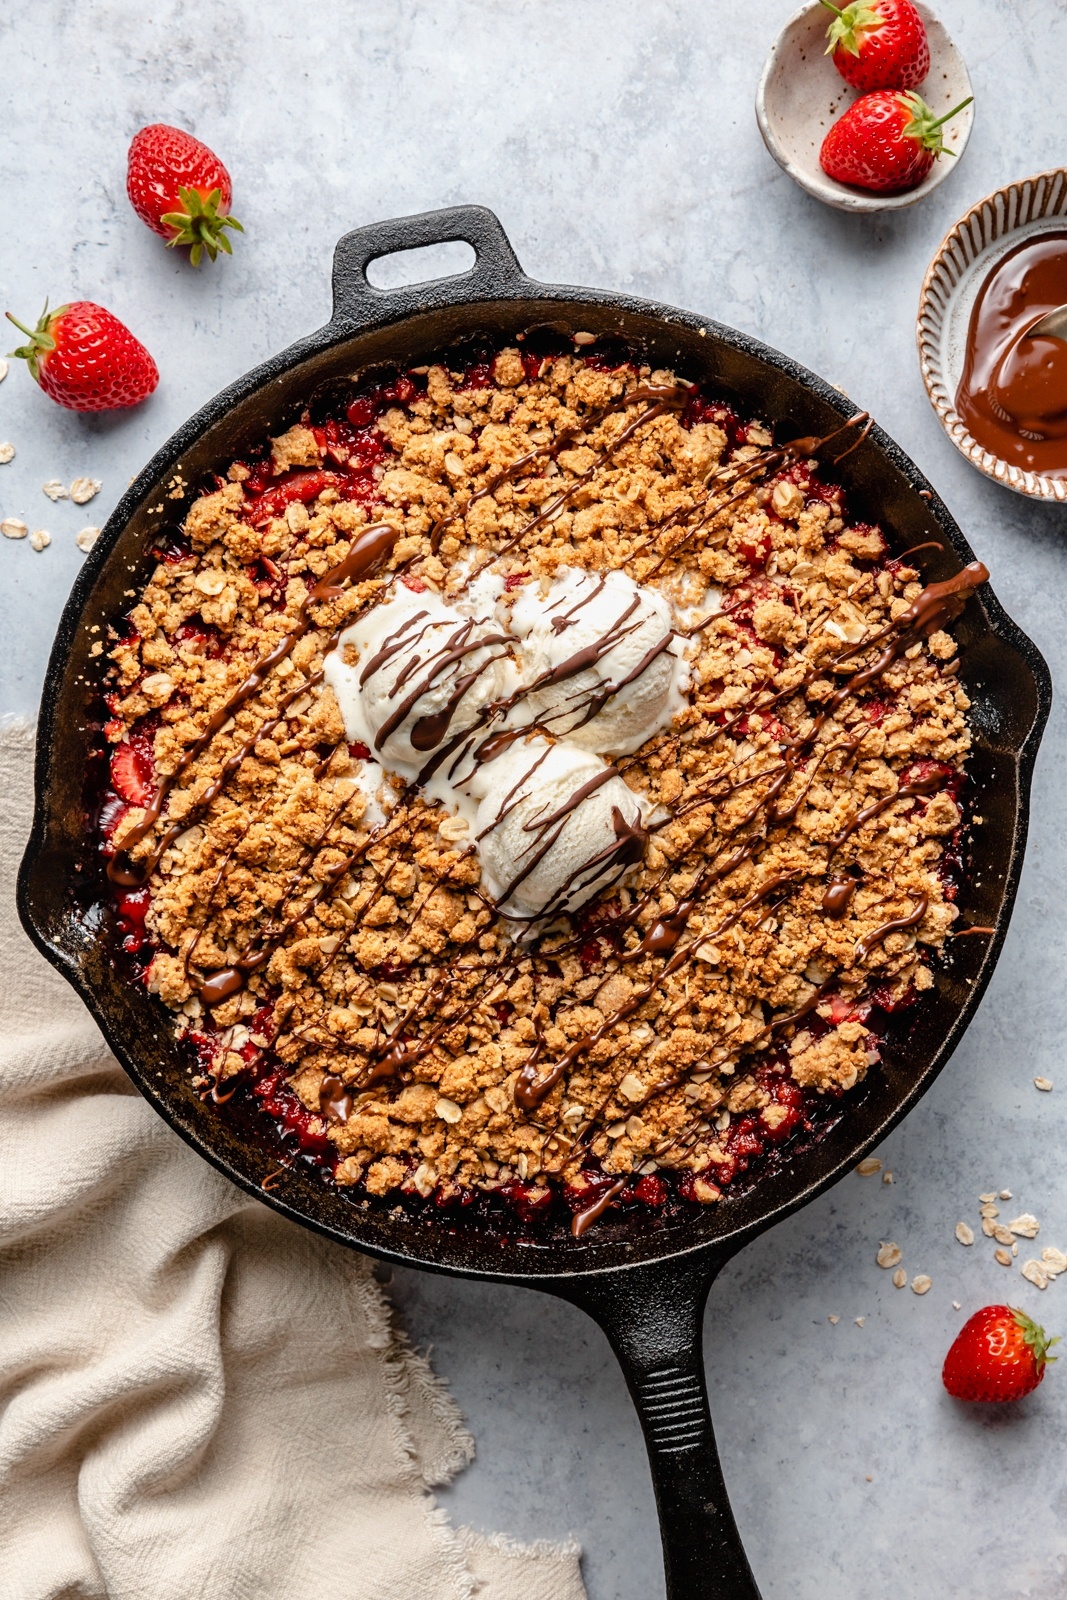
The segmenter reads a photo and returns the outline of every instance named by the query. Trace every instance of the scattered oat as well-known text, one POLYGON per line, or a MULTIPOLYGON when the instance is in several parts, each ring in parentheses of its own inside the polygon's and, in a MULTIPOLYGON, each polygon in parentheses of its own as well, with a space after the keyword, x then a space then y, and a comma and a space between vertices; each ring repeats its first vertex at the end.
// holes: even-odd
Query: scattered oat
POLYGON ((854 1319, 855 1325, 862 1328, 865 1324, 865 1316, 861 1316, 854 1319))
POLYGON ((53 502, 68 498, 68 491, 65 485, 59 480, 50 480, 42 485, 42 491, 53 502))
POLYGON ((954 1300, 952 1303, 952 1308, 957 1311, 961 1310, 961 1306, 960 1302, 954 1300))
POLYGON ((1013 1235, 1010 1229, 1005 1225, 997 1223, 993 1228, 993 1237, 1000 1245, 1009 1246, 1013 1243, 1013 1235))
POLYGON ((831 1324, 836 1325, 839 1323, 840 1319, 839 1315, 832 1314, 828 1316, 828 1320, 831 1324))
POLYGON ((880 1268, 887 1269, 895 1267, 902 1261, 902 1251, 897 1243, 882 1241, 876 1256, 876 1261, 880 1268))
POLYGON ((1039 1231, 1040 1226, 1036 1217, 1028 1213, 1024 1213, 1010 1222, 1008 1226, 1012 1234, 1029 1239, 1035 1238, 1039 1231))
POLYGON ((7 464, 15 457, 15 447, 9 442, 0 443, 0 464, 7 464))
POLYGON ((462 1116, 462 1109, 456 1102, 444 1097, 437 1099, 435 1107, 435 1113, 442 1120, 449 1124, 454 1124, 459 1122, 462 1116))
POLYGON ((999 1209, 995 1204, 990 1201, 982 1204, 980 1208, 980 1214, 984 1217, 994 1218, 999 1216, 999 1209))
POLYGON ((961 1245, 970 1246, 974 1244, 975 1236, 973 1231, 966 1222, 961 1221, 957 1223, 955 1230, 955 1236, 957 1240, 961 1245))
POLYGON ((75 542, 78 548, 84 553, 88 553, 96 543, 100 533, 100 528, 90 526, 82 529, 75 537, 75 542))
POLYGON ((1050 1092, 1053 1088, 1053 1084, 1051 1080, 1045 1077, 1039 1076, 1034 1078, 1034 1083, 1037 1089, 1044 1092, 1050 1092))
POLYGON ((1043 1263, 1035 1259, 1030 1259, 1022 1266, 1022 1276, 1039 1289, 1043 1290, 1048 1286, 1049 1276, 1043 1263))
POLYGON ((918 1295, 923 1295, 927 1293, 932 1286, 932 1279, 927 1275, 921 1274, 914 1277, 911 1282, 911 1288, 914 1293, 918 1295))
POLYGON ((1012 1257, 1009 1251, 999 1248, 994 1251, 994 1258, 1000 1265, 1011 1268, 1012 1263, 1012 1257))
POLYGON ((993 1237, 995 1225, 991 1219, 987 1217, 983 1217, 981 1223, 981 1229, 983 1234, 987 1237, 993 1237))
POLYGON ((996 1198, 996 1196, 994 1192, 980 1194, 978 1198, 981 1204, 990 1204, 994 1202, 996 1198))
POLYGON ((882 1162, 879 1158, 871 1156, 866 1158, 859 1163, 855 1170, 861 1176, 869 1176, 882 1171, 882 1162))
POLYGON ((100 480, 82 476, 74 479, 70 487, 69 494, 71 499, 75 504, 82 505, 88 503, 99 492, 102 485, 100 480))
POLYGON ((891 1184, 895 1181, 893 1171, 887 1171, 882 1174, 882 1184, 891 1184))
POLYGON ((1002 1189, 999 1193, 999 1198, 1002 1200, 1010 1200, 1012 1197, 1012 1192, 1007 1189, 1002 1189))
POLYGON ((0 522, 0 532, 5 537, 11 539, 21 539, 26 537, 28 531, 27 526, 24 522, 16 518, 7 518, 0 522))
POLYGON ((907 1275, 905 1270, 901 1267, 896 1270, 893 1275, 892 1281, 895 1288, 900 1289, 905 1287, 907 1282, 907 1275))
POLYGON ((1041 1253, 1041 1261, 1049 1277, 1052 1278, 1067 1270, 1067 1254, 1054 1247, 1045 1247, 1041 1253))
POLYGON ((29 541, 32 549, 37 552, 41 551, 51 544, 51 536, 45 529, 37 529, 32 532, 29 537, 29 541))

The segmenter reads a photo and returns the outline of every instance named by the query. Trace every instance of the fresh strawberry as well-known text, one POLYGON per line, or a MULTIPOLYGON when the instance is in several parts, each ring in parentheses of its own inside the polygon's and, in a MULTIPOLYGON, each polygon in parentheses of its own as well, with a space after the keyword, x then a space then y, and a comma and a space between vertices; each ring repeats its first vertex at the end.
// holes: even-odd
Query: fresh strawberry
POLYGON ((145 807, 155 794, 155 774, 152 741, 146 737, 135 735, 133 739, 118 744, 112 754, 110 766, 111 783, 115 791, 132 806, 145 807))
POLYGON ((821 147, 820 162, 827 175, 840 182, 880 193, 894 193, 913 189, 927 177, 937 157, 946 152, 941 131, 945 123, 971 103, 971 96, 938 119, 915 91, 878 91, 863 95, 830 127, 821 147))
POLYGON ((36 328, 31 330, 8 312, 7 316, 30 340, 10 354, 27 362, 32 377, 55 402, 71 410, 96 411, 133 406, 147 398, 157 386, 160 374, 150 354, 126 327, 107 310, 91 302, 73 302, 50 313, 47 304, 36 328))
POLYGON ((1001 1402, 1017 1400, 1032 1392, 1043 1379, 1047 1362, 1057 1359, 1047 1354, 1059 1338, 1049 1338, 1041 1327, 1020 1310, 1002 1304, 985 1307, 970 1318, 959 1332, 946 1357, 942 1375, 945 1387, 955 1398, 978 1402, 1001 1402))
POLYGON ((205 250, 213 262, 219 250, 232 254, 226 228, 244 232, 241 223, 228 212, 233 192, 228 170, 207 145, 181 129, 164 124, 153 124, 139 130, 131 144, 128 157, 127 192, 135 211, 152 230, 167 240, 168 247, 191 246, 190 263, 197 267, 205 250))
POLYGON ((930 51, 924 23, 911 0, 856 0, 840 9, 828 0, 820 1, 835 16, 828 30, 827 54, 831 54, 837 70, 850 85, 862 92, 880 89, 913 89, 923 81, 930 69, 930 51))

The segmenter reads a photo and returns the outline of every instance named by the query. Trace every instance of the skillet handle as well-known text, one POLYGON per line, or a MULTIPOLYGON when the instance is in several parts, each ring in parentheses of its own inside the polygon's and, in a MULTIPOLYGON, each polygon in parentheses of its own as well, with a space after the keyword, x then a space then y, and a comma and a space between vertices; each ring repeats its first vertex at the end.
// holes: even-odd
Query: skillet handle
POLYGON ((761 1600, 731 1511, 715 1443, 707 1395, 702 1350, 703 1314, 710 1286, 723 1261, 702 1256, 695 1260, 667 1261, 603 1275, 586 1275, 554 1285, 555 1292, 584 1309, 603 1329, 621 1365, 644 1432, 660 1519, 668 1600, 761 1600))
POLYGON ((341 238, 336 246, 333 267, 334 324, 350 330, 415 312, 477 299, 510 298, 525 292, 530 286, 499 219, 488 207, 465 205, 383 221, 354 230, 341 238), (366 266, 382 256, 450 241, 466 241, 475 250, 475 264, 466 272, 402 288, 381 290, 367 280, 366 266))

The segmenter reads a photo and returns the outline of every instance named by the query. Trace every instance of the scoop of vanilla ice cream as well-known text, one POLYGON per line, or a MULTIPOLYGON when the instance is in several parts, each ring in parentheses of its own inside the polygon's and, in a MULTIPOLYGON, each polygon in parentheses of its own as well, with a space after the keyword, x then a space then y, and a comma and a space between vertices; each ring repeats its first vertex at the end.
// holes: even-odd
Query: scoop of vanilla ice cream
POLYGON ((511 627, 522 641, 521 672, 529 691, 523 696, 524 714, 556 736, 596 752, 631 753, 664 727, 681 705, 686 669, 674 631, 668 598, 652 588, 641 587, 619 570, 599 574, 567 568, 559 574, 544 597, 535 583, 521 589, 512 608, 511 627))
POLYGON ((392 597, 357 620, 340 635, 337 648, 326 657, 323 674, 336 695, 348 740, 365 742, 380 762, 410 783, 437 752, 477 722, 487 706, 514 688, 516 676, 506 633, 490 618, 464 615, 431 591, 414 592, 400 583, 392 597))
POLYGON ((520 738, 477 769, 466 786, 478 803, 474 826, 483 884, 507 917, 530 920, 574 910, 619 879, 643 857, 647 841, 641 800, 603 760, 588 751, 533 735, 520 738))

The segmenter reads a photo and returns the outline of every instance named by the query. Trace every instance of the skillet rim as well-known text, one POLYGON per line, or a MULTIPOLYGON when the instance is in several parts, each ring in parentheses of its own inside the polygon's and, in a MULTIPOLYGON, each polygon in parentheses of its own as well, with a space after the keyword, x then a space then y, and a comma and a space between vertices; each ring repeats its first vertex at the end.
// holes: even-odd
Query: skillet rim
MULTIPOLYGON (((848 397, 790 357, 738 330, 670 305, 620 293, 532 281, 518 268, 470 295, 456 295, 468 283, 475 287, 476 270, 417 287, 419 295, 363 290, 359 317, 344 314, 337 272, 347 236, 339 243, 335 260, 335 314, 326 324, 250 370, 209 400, 157 450, 121 498, 77 578, 63 610, 45 676, 35 750, 33 824, 17 878, 16 903, 22 925, 37 949, 80 994, 126 1073, 155 1110, 199 1154, 246 1193, 295 1222, 342 1244, 387 1261, 475 1279, 495 1279, 542 1287, 703 1256, 721 1263, 755 1236, 826 1191, 905 1117, 946 1065, 974 1015, 999 958, 1016 898, 1028 831, 1031 778, 1052 699, 1051 674, 1039 649, 1008 615, 986 584, 977 598, 991 635, 1022 657, 1034 680, 1035 718, 1017 745, 1009 744, 1016 776, 1014 829, 995 928, 965 1001, 929 1061, 876 1126, 817 1177, 720 1235, 679 1242, 666 1235, 666 1248, 656 1248, 654 1229, 636 1241, 553 1242, 532 1252, 503 1237, 491 1241, 501 1260, 495 1265, 484 1248, 487 1239, 458 1240, 458 1248, 485 1258, 473 1264, 429 1257, 418 1250, 420 1236, 450 1245, 448 1233, 408 1224, 408 1241, 396 1246, 358 1236, 364 1213, 350 1206, 351 1227, 344 1230, 312 1215, 279 1192, 265 1192, 184 1121, 168 1095, 139 1064, 105 1014, 73 953, 52 940, 33 918, 32 874, 48 838, 46 797, 52 768, 60 756, 57 711, 65 664, 111 551, 137 510, 183 455, 231 410, 307 360, 367 333, 391 327, 441 306, 472 314, 490 304, 524 300, 608 309, 682 327, 720 342, 798 382, 843 418, 855 411, 848 397)), ((875 423, 867 437, 921 498, 962 565, 974 558, 969 542, 930 482, 898 444, 875 423)), ((395 228, 429 219, 412 217, 383 226, 395 228)), ((482 208, 456 208, 467 214, 482 208)))

